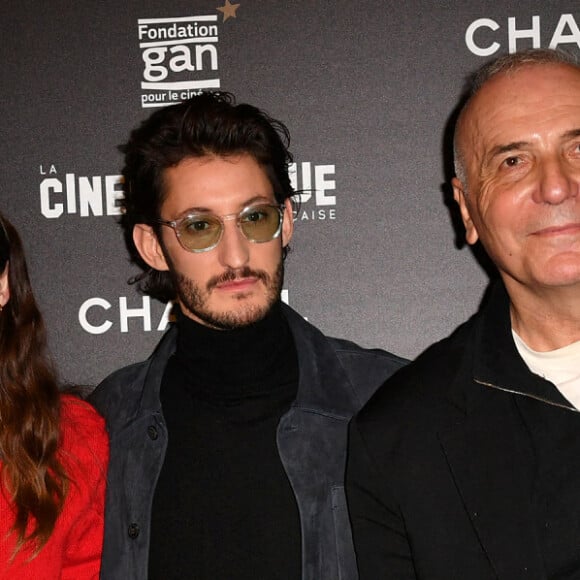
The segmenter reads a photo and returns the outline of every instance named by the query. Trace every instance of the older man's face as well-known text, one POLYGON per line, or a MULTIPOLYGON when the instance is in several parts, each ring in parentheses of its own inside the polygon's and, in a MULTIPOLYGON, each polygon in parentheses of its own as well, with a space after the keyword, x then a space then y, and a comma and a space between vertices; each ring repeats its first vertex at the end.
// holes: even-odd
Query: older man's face
POLYGON ((515 74, 501 74, 489 81, 469 104, 460 121, 457 144, 464 160, 466 184, 454 179, 454 192, 461 209, 469 243, 473 244, 479 239, 498 268, 509 290, 529 290, 536 292, 553 287, 580 285, 580 72, 572 67, 558 64, 528 65, 515 74))

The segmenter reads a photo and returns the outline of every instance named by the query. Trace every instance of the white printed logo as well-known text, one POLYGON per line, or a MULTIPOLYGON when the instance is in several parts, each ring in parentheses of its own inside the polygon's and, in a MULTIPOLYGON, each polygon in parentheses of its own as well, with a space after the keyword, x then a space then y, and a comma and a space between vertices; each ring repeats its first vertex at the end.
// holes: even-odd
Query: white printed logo
POLYGON ((335 173, 335 165, 320 165, 309 162, 293 163, 289 166, 289 175, 293 189, 300 192, 297 198, 299 202, 299 209, 295 213, 295 221, 336 220, 336 197, 334 193, 336 188, 335 173))
MULTIPOLYGON (((67 214, 75 214, 81 217, 120 215, 120 206, 123 195, 122 176, 116 174, 100 176, 80 176, 72 172, 66 172, 63 176, 54 163, 40 165, 41 182, 39 187, 40 207, 42 215, 49 219, 55 219, 67 214)), ((336 197, 335 164, 315 164, 311 162, 300 162, 289 165, 289 174, 292 188, 300 193, 296 196, 300 207, 295 213, 295 221, 319 221, 336 219, 336 197)))
POLYGON ((217 51, 218 37, 217 15, 205 15, 186 17, 138 19, 139 45, 144 63, 141 98, 142 108, 159 107, 180 102, 189 98, 205 89, 220 89, 220 81, 217 75, 218 67, 218 55, 217 51))
POLYGON ((78 176, 74 173, 66 172, 63 177, 57 170, 56 165, 51 163, 47 165, 40 165, 40 174, 42 178, 39 186, 40 208, 42 215, 49 219, 59 218, 64 214, 77 214, 82 217, 110 215, 120 215, 120 200, 123 196, 121 175, 89 176, 78 176))
MULTIPOLYGON (((465 35, 465 42, 468 49, 477 56, 486 57, 497 53, 502 47, 502 41, 507 40, 508 53, 513 53, 520 49, 529 48, 542 48, 542 33, 546 39, 546 31, 542 30, 540 15, 533 15, 525 24, 521 20, 517 22, 515 17, 507 17, 507 28, 491 18, 481 18, 474 21, 467 27, 465 35)), ((573 14, 562 14, 550 38, 548 48, 554 49, 562 45, 574 44, 580 49, 580 30, 573 14)))
MULTIPOLYGON (((113 302, 101 297, 93 297, 86 300, 82 303, 78 311, 78 320, 81 327, 85 332, 95 335, 104 334, 115 328, 122 333, 127 333, 131 330, 147 332, 156 331, 164 331, 168 328, 170 314, 173 306, 172 301, 165 305, 151 300, 150 296, 145 296, 129 298, 125 296, 121 296, 113 302)), ((288 289, 283 289, 281 293, 281 300, 288 305, 288 289)))

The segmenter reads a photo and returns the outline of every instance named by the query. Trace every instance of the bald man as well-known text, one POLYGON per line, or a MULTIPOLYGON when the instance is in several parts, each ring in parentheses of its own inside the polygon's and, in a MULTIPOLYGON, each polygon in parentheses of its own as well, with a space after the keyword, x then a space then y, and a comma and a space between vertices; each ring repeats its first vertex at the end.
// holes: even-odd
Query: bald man
POLYGON ((361 580, 396 579, 463 580, 580 579, 580 309, 580 67, 565 55, 549 50, 532 50, 502 57, 480 69, 456 124, 454 196, 459 206, 469 244, 481 243, 500 273, 481 311, 450 336, 435 345, 386 383, 364 408, 351 427, 347 491, 361 580))

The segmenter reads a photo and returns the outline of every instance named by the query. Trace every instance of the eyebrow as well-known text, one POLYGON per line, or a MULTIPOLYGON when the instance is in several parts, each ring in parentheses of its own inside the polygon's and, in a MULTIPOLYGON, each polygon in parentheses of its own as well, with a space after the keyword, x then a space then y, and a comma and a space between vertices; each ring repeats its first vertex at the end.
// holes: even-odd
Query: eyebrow
MULTIPOLYGON (((266 195, 256 195, 240 204, 238 212, 254 204, 259 203, 266 203, 279 204, 274 195, 274 200, 272 200, 266 195)), ((215 212, 215 211, 209 208, 205 207, 201 207, 192 207, 188 208, 179 214, 175 219, 180 219, 194 213, 208 213, 216 215, 222 215, 215 212)))
MULTIPOLYGON (((517 141, 501 145, 499 145, 492 148, 487 157, 488 161, 500 155, 521 149, 525 148, 527 146, 531 143, 527 141, 517 141)), ((561 135, 561 139, 565 140, 580 137, 580 128, 576 128, 568 131, 561 135)))
POLYGON ((512 142, 504 145, 500 145, 493 147, 488 156, 491 159, 499 155, 523 148, 530 144, 526 141, 518 141, 516 142, 512 142))
POLYGON ((580 128, 576 128, 578 129, 573 129, 568 131, 564 133, 563 138, 566 139, 575 138, 580 136, 580 128))

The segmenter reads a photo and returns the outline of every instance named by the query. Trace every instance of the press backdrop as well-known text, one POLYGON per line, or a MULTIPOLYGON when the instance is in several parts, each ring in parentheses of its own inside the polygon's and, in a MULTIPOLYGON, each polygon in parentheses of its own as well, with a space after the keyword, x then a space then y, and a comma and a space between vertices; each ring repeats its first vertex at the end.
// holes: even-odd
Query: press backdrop
POLYGON ((486 273, 462 239, 445 184, 450 179, 447 128, 467 74, 488 59, 519 48, 557 46, 578 55, 580 48, 580 8, 577 0, 370 1, 258 1, 110 0, 75 2, 60 0, 3 0, 0 15, 2 117, 0 207, 16 225, 24 238, 34 286, 50 329, 50 345, 65 381, 94 384, 118 367, 145 358, 163 334, 165 306, 139 295, 125 283, 132 273, 117 222, 121 157, 116 148, 134 127, 157 106, 177 101, 202 88, 222 88, 284 120, 291 131, 297 188, 313 190, 303 197, 287 266, 283 298, 324 332, 413 357, 476 311, 489 280, 486 273))

